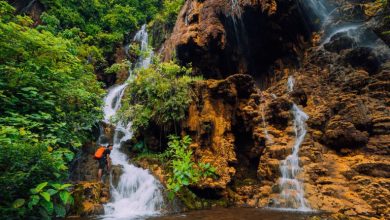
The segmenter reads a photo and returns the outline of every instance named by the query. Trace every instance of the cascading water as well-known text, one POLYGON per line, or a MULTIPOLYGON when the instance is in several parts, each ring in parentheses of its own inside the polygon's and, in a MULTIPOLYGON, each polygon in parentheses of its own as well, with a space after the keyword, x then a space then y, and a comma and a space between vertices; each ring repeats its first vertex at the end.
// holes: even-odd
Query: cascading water
MULTIPOLYGON (((265 118, 264 106, 262 105, 260 105, 260 108, 262 120, 263 125, 264 133, 266 140, 267 144, 272 144, 273 142, 273 141, 270 135, 269 134, 267 127, 267 124, 265 118)), ((261 92, 260 93, 261 99, 263 99, 263 96, 261 92)))
POLYGON ((231 8, 232 14, 234 14, 240 16, 241 14, 241 8, 239 4, 239 0, 231 0, 231 8))
POLYGON ((293 76, 289 76, 288 79, 287 84, 287 88, 288 92, 289 92, 291 93, 294 89, 295 80, 293 76))
POLYGON ((264 108, 261 104, 260 110, 261 110, 262 121, 264 130, 264 134, 267 142, 268 144, 272 144, 273 143, 272 139, 269 134, 267 127, 266 121, 265 118, 264 108))
POLYGON ((328 17, 329 13, 329 10, 324 0, 303 0, 303 3, 319 18, 321 23, 325 21, 328 17))
POLYGON ((230 11, 230 15, 233 22, 233 27, 235 32, 237 43, 240 43, 240 34, 243 34, 242 31, 245 31, 243 22, 242 22, 241 18, 242 10, 238 0, 230 0, 230 6, 231 4, 230 11), (240 23, 238 25, 237 21, 237 19, 240 23))
MULTIPOLYGON (((307 204, 304 197, 304 192, 301 181, 297 178, 301 170, 299 163, 299 150, 307 132, 305 122, 309 119, 308 115, 301 110, 295 103, 290 111, 292 111, 294 118, 294 122, 293 120, 295 135, 295 140, 294 144, 292 148, 292 153, 287 156, 285 160, 281 161, 280 165, 281 177, 279 181, 279 185, 281 190, 279 204, 278 204, 280 208, 284 208, 295 209, 299 211, 311 211, 307 204)), ((287 87, 289 92, 293 91, 295 79, 291 76, 289 76, 287 87)))
POLYGON ((370 47, 374 49, 379 49, 383 53, 390 55, 390 51, 384 42, 376 36, 376 34, 369 28, 365 26, 366 18, 348 18, 345 13, 342 9, 343 4, 339 5, 330 2, 332 1, 322 0, 301 0, 302 7, 314 14, 315 18, 310 19, 319 19, 319 22, 317 24, 318 28, 324 33, 322 37, 322 45, 329 42, 332 37, 339 33, 345 33, 349 37, 355 41, 355 47, 370 47))
MULTIPOLYGON (((163 203, 163 199, 161 190, 161 186, 157 180, 146 170, 136 167, 129 163, 128 157, 120 149, 122 143, 128 140, 132 137, 131 124, 124 124, 121 120, 115 124, 114 145, 110 156, 112 161, 112 165, 121 167, 122 171, 118 183, 114 183, 112 178, 110 178, 111 196, 111 202, 105 205, 105 219, 133 219, 145 216, 155 215, 159 213, 162 208, 163 203)), ((105 99, 104 116, 104 123, 110 123, 111 117, 115 116, 121 105, 121 101, 124 91, 128 85, 127 82, 109 89, 108 94, 105 99)), ((140 42, 141 46, 141 51, 145 53, 148 51, 148 35, 145 24, 138 33, 134 36, 134 41, 140 42)), ((140 58, 134 68, 145 68, 149 66, 151 59, 151 54, 140 58)), ((132 80, 131 72, 128 80, 132 80)))

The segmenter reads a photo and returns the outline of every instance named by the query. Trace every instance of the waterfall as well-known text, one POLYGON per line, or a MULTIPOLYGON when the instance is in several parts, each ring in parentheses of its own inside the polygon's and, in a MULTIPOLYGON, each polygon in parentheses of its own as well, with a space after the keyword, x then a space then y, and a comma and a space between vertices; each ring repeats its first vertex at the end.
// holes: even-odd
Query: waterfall
POLYGON ((265 118, 264 108, 261 104, 260 110, 261 110, 262 121, 264 130, 264 134, 266 139, 266 141, 268 144, 272 144, 273 142, 271 137, 270 136, 267 128, 267 124, 265 118))
POLYGON ((231 10, 232 14, 240 16, 241 15, 241 11, 242 11, 240 6, 239 4, 239 0, 231 0, 231 10))
MULTIPOLYGON (((260 105, 260 109, 261 113, 262 121, 264 132, 265 137, 266 139, 266 143, 268 144, 272 144, 273 142, 272 138, 270 136, 267 128, 267 124, 265 118, 265 114, 264 107, 261 103, 260 105)), ((263 100, 264 98, 263 94, 260 92, 261 99, 263 100)))
POLYGON ((327 20, 328 16, 330 12, 327 6, 326 5, 325 0, 303 0, 305 5, 319 18, 321 23, 327 20))
MULTIPOLYGON (((381 53, 385 53, 387 57, 390 56, 390 51, 386 44, 379 38, 377 36, 372 30, 365 26, 366 18, 355 18, 345 19, 346 16, 341 7, 344 4, 340 3, 335 5, 330 1, 326 0, 302 0, 301 6, 306 10, 315 15, 320 22, 317 24, 320 29, 324 33, 322 37, 322 45, 329 42, 332 37, 339 33, 347 33, 345 34, 356 42, 354 46, 363 47, 370 47, 381 52, 381 53)), ((316 19, 315 17, 310 19, 316 19)))
POLYGON ((289 76, 288 78, 287 87, 288 92, 290 93, 294 90, 294 86, 295 80, 293 76, 289 76))
MULTIPOLYGON (((159 214, 163 204, 163 200, 160 183, 146 170, 136 167, 130 163, 127 155, 120 150, 122 143, 132 138, 131 123, 127 124, 120 121, 115 124, 115 131, 113 143, 113 149, 110 156, 112 161, 112 165, 120 166, 122 171, 118 183, 114 183, 112 177, 110 178, 111 198, 111 202, 104 206, 105 214, 104 219, 134 219, 143 216, 147 216, 159 214)), ((104 111, 104 123, 110 123, 110 118, 114 117, 121 106, 121 101, 125 90, 128 85, 128 81, 123 84, 115 86, 108 90, 108 94, 104 100, 105 104, 104 111)), ((141 43, 141 51, 145 53, 148 51, 148 34, 146 30, 146 25, 142 25, 142 29, 138 31, 133 40, 141 43)), ((151 54, 147 55, 141 56, 135 65, 135 68, 147 68, 151 60, 151 54)), ((131 71, 128 80, 133 80, 131 71)))
MULTIPOLYGON (((279 183, 280 189, 281 189, 279 205, 285 208, 295 209, 299 211, 311 211, 307 204, 304 198, 304 192, 301 181, 297 178, 301 170, 299 163, 299 155, 298 155, 300 147, 304 140, 305 136, 307 132, 306 127, 306 122, 309 118, 307 114, 300 109, 295 103, 291 110, 294 118, 293 122, 295 134, 295 139, 294 144, 292 148, 292 153, 286 157, 286 159, 281 161, 280 166, 281 177, 279 183)), ((287 86, 290 93, 293 91, 295 79, 290 75, 287 86)))

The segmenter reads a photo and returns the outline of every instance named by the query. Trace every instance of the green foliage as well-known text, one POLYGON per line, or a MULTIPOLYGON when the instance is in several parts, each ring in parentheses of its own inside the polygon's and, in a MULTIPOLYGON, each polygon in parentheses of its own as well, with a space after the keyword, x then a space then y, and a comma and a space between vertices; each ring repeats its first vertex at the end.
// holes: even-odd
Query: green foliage
POLYGON ((5 22, 10 20, 13 16, 15 9, 5 1, 0 1, 0 21, 1 21, 5 22))
POLYGON ((11 22, 0 24, 0 32, 2 36, 0 43, 0 93, 2 112, 1 124, 23 128, 40 134, 40 138, 50 139, 55 144, 66 144, 70 143, 75 146, 80 146, 80 142, 86 134, 82 132, 88 130, 101 114, 101 98, 103 93, 92 71, 92 67, 79 60, 77 48, 69 41, 54 36, 48 32, 39 32, 33 29, 11 22))
MULTIPOLYGON (((28 208, 24 212, 21 206, 23 199, 28 197, 30 188, 43 181, 52 182, 61 182, 68 176, 67 164, 72 160, 74 155, 72 150, 77 149, 86 140, 90 137, 90 129, 102 116, 101 106, 104 93, 93 72, 93 66, 80 59, 83 52, 77 44, 72 41, 56 36, 52 33, 43 29, 39 31, 31 27, 31 18, 12 15, 13 8, 4 1, 0 1, 0 115, 0 216, 7 217, 29 214, 28 208)), ((58 21, 48 13, 45 18, 53 30, 58 25, 58 21)), ((48 198, 47 194, 42 191, 41 197, 48 198)))
POLYGON ((112 0, 108 1, 104 0, 40 0, 47 10, 41 17, 43 24, 38 28, 41 30, 46 30, 56 34, 62 35, 72 29, 78 28, 78 33, 71 38, 81 47, 94 47, 96 53, 86 54, 85 58, 90 58, 101 63, 106 63, 102 57, 108 57, 114 52, 115 46, 123 41, 125 33, 131 33, 135 31, 143 24, 153 19, 156 13, 162 9, 162 5, 161 0, 112 0))
POLYGON ((105 73, 108 74, 116 74, 121 71, 128 71, 131 64, 127 61, 125 61, 121 63, 116 63, 105 69, 105 73))
POLYGON ((164 0, 163 5, 161 10, 157 15, 150 23, 152 34, 153 39, 151 39, 152 45, 155 47, 157 47, 163 43, 165 39, 173 29, 177 18, 180 11, 185 1, 183 0, 164 0))
POLYGON ((23 199, 19 199, 15 200, 13 204, 13 208, 21 209, 24 211, 29 213, 30 218, 34 217, 46 219, 50 219, 54 217, 58 217, 62 218, 66 216, 66 206, 74 203, 74 199, 68 189, 73 185, 69 184, 63 184, 55 183, 49 184, 48 182, 44 182, 39 184, 34 188, 30 189, 30 195, 28 200, 23 199))
POLYGON ((192 155, 192 151, 189 147, 192 141, 189 136, 184 136, 181 140, 178 136, 170 135, 169 138, 167 153, 171 160, 172 172, 167 182, 167 187, 169 191, 169 197, 171 198, 182 189, 182 187, 188 186, 191 184, 196 184, 200 179, 210 177, 216 177, 216 169, 209 164, 201 163, 195 164, 191 159, 192 155))
MULTIPOLYGON (((117 46, 123 42, 126 34, 133 32, 143 24, 152 20, 164 9, 164 16, 169 17, 175 6, 165 2, 175 2, 167 0, 40 0, 46 10, 41 15, 41 23, 36 28, 31 18, 14 14, 15 9, 4 0, 0 0, 0 115, 0 210, 0 216, 7 218, 23 218, 27 216, 60 217, 64 215, 66 202, 69 195, 52 184, 62 182, 67 178, 69 162, 73 159, 73 151, 82 145, 85 140, 89 139, 91 126, 102 118, 101 104, 104 93, 93 72, 105 70, 106 74, 113 74, 129 67, 127 63, 112 64, 111 56, 117 46), (32 185, 36 187, 30 192, 32 185), (43 181, 48 183, 40 185, 43 181)), ((145 127, 154 119, 160 125, 177 121, 184 117, 186 106, 189 102, 189 83, 194 80, 187 75, 188 70, 173 64, 155 64, 151 69, 138 71, 144 76, 137 82, 148 83, 142 80, 159 80, 164 77, 168 77, 150 88, 151 92, 144 90, 128 102, 141 116, 136 116, 136 126, 145 127), (146 96, 152 103, 146 104, 140 100, 146 96), (158 106, 156 110, 152 105, 158 106)))
POLYGON ((161 126, 169 126, 183 119, 185 115, 192 98, 190 84, 199 78, 189 77, 191 69, 180 66, 172 62, 168 63, 164 63, 156 62, 146 69, 139 69, 135 71, 136 78, 130 82, 125 96, 124 103, 121 109, 120 115, 121 119, 132 121, 133 131, 140 131, 149 127, 152 123, 161 126))
POLYGON ((165 0, 163 4, 163 8, 161 11, 157 16, 154 21, 158 22, 163 23, 171 27, 173 27, 175 23, 179 12, 185 1, 183 0, 165 0))

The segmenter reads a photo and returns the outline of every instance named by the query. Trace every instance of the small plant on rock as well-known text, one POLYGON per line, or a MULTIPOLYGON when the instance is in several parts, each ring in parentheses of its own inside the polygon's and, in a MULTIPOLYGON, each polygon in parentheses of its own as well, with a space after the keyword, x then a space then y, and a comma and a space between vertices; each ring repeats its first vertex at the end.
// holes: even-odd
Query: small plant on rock
POLYGON ((191 160, 192 155, 192 151, 189 147, 192 141, 189 136, 185 136, 181 139, 177 136, 173 135, 169 135, 169 139, 167 152, 172 161, 171 160, 172 173, 168 180, 168 184, 167 187, 169 191, 169 197, 171 198, 183 188, 191 184, 195 184, 203 178, 212 177, 216 177, 215 168, 208 163, 199 163, 197 164, 191 160))

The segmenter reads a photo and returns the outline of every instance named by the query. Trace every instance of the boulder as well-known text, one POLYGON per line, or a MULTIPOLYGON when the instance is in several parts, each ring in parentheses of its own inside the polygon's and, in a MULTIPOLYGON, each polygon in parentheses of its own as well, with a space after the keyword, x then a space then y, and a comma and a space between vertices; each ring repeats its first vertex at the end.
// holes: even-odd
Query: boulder
POLYGON ((341 32, 336 34, 331 37, 329 42, 325 44, 324 43, 324 48, 328 51, 338 53, 343 50, 352 48, 356 43, 356 41, 350 36, 348 32, 341 32))
POLYGON ((357 48, 350 50, 345 56, 345 61, 353 67, 356 68, 360 68, 365 70, 371 75, 376 74, 378 71, 380 67, 381 63, 380 59, 379 59, 372 48, 368 47, 357 47, 357 48))
POLYGON ((368 136, 369 136, 367 132, 358 130, 352 123, 348 121, 343 119, 338 115, 337 115, 331 119, 326 126, 325 131, 323 138, 324 142, 329 146, 333 147, 337 149, 346 148, 358 148, 362 147, 366 145, 368 141, 368 136))

